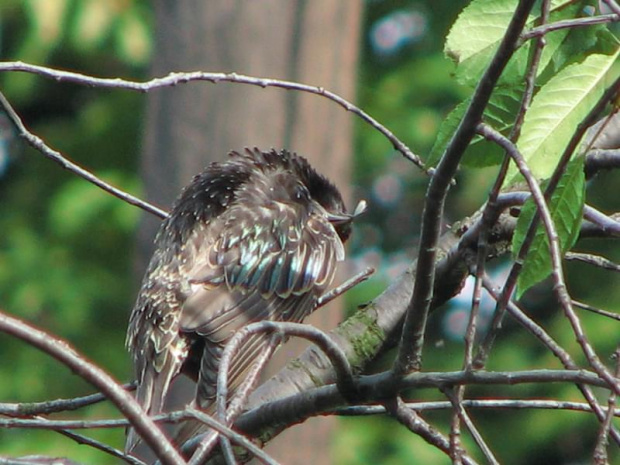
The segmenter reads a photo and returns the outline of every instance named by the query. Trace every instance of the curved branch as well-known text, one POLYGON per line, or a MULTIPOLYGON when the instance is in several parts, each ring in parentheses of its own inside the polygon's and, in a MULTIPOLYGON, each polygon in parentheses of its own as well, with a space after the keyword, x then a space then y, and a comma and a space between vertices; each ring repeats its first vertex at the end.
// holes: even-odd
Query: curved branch
POLYGON ((185 462, 160 429, 144 411, 130 394, 107 373, 81 356, 66 342, 53 337, 46 333, 7 314, 0 312, 0 330, 33 346, 53 357, 68 367, 75 373, 100 390, 130 421, 132 425, 154 451, 164 464, 177 465, 185 464, 185 462))
MULTIPOLYGON (((447 372, 413 372, 400 379, 394 378, 388 371, 377 375, 361 376, 357 381, 359 402, 370 402, 395 395, 406 389, 439 388, 462 385, 515 385, 527 383, 556 383, 560 382, 584 384, 609 389, 609 385, 598 377, 595 373, 583 370, 532 370, 519 372, 495 372, 469 371, 447 372)), ((345 401, 335 383, 303 392, 260 405, 240 416, 235 424, 235 428, 262 441, 268 440, 284 429, 305 420, 310 417, 330 412, 341 406, 345 401), (272 426, 266 428, 267 423, 272 426)))
POLYGON ((196 81, 206 81, 214 84, 225 82, 250 85, 264 88, 273 87, 313 94, 326 98, 332 101, 349 112, 353 113, 380 133, 408 160, 412 162, 422 170, 428 173, 420 157, 413 153, 411 149, 388 129, 368 114, 352 103, 337 94, 318 86, 313 86, 290 81, 256 77, 233 73, 211 73, 198 71, 192 72, 181 72, 171 73, 167 76, 140 82, 124 80, 117 78, 97 78, 77 73, 24 63, 18 61, 0 63, 0 72, 13 71, 27 72, 49 78, 59 82, 69 82, 92 87, 124 89, 143 92, 165 87, 171 87, 196 81))

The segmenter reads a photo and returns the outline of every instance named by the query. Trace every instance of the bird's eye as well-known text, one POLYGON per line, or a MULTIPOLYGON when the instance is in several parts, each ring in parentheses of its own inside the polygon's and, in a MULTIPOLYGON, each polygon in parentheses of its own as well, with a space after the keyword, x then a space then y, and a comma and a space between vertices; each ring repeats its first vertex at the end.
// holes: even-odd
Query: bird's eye
POLYGON ((307 189, 302 185, 299 184, 295 186, 295 191, 294 196, 296 200, 308 199, 309 195, 307 189))

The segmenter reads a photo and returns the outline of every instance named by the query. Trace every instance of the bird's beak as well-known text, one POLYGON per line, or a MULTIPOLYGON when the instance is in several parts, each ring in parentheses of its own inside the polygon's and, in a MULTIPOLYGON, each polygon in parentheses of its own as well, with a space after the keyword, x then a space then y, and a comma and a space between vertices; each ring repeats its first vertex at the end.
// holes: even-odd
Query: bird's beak
POLYGON ((352 220, 363 214, 366 212, 368 206, 366 201, 362 199, 358 203, 356 207, 352 216, 352 220))
POLYGON ((332 224, 336 225, 342 225, 350 223, 365 212, 367 208, 367 204, 365 200, 358 201, 358 203, 353 213, 351 214, 338 214, 328 213, 328 219, 332 224))

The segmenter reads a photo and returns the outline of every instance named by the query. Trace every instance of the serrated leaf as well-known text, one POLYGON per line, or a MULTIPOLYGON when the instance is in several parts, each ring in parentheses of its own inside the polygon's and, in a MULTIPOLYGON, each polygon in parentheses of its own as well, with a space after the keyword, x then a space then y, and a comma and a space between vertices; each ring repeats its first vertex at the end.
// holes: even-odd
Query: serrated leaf
MULTIPOLYGON (((579 124, 602 94, 607 73, 617 60, 618 52, 612 55, 591 55, 582 62, 568 66, 552 78, 536 95, 525 117, 520 138, 517 145, 535 177, 539 179, 547 179, 552 172, 567 143, 579 124)), ((521 179, 514 164, 507 175, 509 185, 521 179)))
POLYGON ((470 83, 482 74, 503 36, 514 12, 516 0, 475 0, 461 12, 446 38, 445 49, 446 55, 454 60, 457 65, 457 79, 462 82, 464 80, 470 83))
MULTIPOLYGON (((455 73, 457 80, 464 85, 475 86, 484 72, 503 37, 517 5, 517 0, 475 0, 462 11, 449 32, 444 49, 447 56, 453 59, 457 66, 455 73)), ((521 82, 527 67, 531 41, 527 41, 514 54, 503 73, 499 83, 502 86, 521 82)), ((539 75, 556 56, 559 48, 571 30, 564 28, 545 35, 546 44, 539 62, 539 75)), ((558 1, 552 2, 549 23, 574 17, 582 9, 585 2, 558 1)), ((527 28, 535 26, 540 18, 536 15, 530 15, 526 24, 527 28)))
MULTIPOLYGON (((520 104, 520 96, 524 86, 520 85, 512 88, 496 88, 485 111, 483 119, 497 130, 506 135, 513 123, 514 116, 520 104)), ((459 124, 471 99, 468 98, 456 107, 444 120, 440 127, 435 143, 432 148, 427 161, 427 166, 435 166, 443 154, 447 145, 459 124)), ((499 164, 503 156, 503 150, 496 144, 490 143, 480 136, 476 136, 468 148, 463 158, 463 165, 473 167, 485 167, 499 164)))
MULTIPOLYGON (((581 223, 585 194, 585 177, 583 169, 584 157, 579 157, 570 162, 549 203, 550 212, 559 240, 561 250, 563 254, 572 247, 577 239, 581 223)), ((533 241, 524 263, 523 268, 518 280, 516 295, 518 299, 531 287, 548 277, 551 273, 552 269, 549 240, 541 222, 538 227, 533 241)), ((533 200, 529 199, 524 205, 519 216, 512 243, 513 256, 516 257, 522 245, 537 208, 533 200)))

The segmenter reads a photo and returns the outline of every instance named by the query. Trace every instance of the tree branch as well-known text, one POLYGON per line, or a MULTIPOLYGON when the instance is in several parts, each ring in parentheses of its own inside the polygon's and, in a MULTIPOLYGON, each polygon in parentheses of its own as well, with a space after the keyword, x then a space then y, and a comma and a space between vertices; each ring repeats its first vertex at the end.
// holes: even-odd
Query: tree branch
POLYGON ((412 162, 426 173, 427 171, 420 157, 413 153, 409 147, 398 138, 387 128, 357 106, 342 97, 319 86, 313 86, 295 82, 275 79, 254 77, 233 73, 211 73, 198 71, 192 72, 177 72, 161 77, 142 82, 124 80, 117 78, 97 78, 77 73, 30 64, 17 61, 0 63, 0 72, 13 71, 19 71, 34 74, 61 82, 69 82, 90 87, 123 89, 142 92, 146 92, 163 87, 173 87, 177 85, 198 81, 204 81, 216 84, 222 82, 251 85, 264 88, 269 87, 279 88, 313 94, 328 99, 346 110, 354 114, 380 133, 408 160, 412 162))
POLYGON ((100 368, 84 359, 69 344, 0 311, 0 330, 33 346, 55 358, 102 392, 130 421, 132 425, 145 441, 155 452, 165 465, 180 465, 186 463, 168 440, 161 430, 142 409, 130 394, 119 384, 100 368))
POLYGON ((475 134, 476 129, 496 83, 513 52, 535 0, 521 0, 495 55, 476 88, 470 104, 460 124, 445 151, 428 186, 422 219, 422 227, 415 284, 413 294, 406 313, 401 340, 397 357, 393 370, 395 376, 400 376, 412 370, 419 370, 421 366, 422 350, 427 320, 433 296, 437 248, 446 195, 462 156, 475 134))

